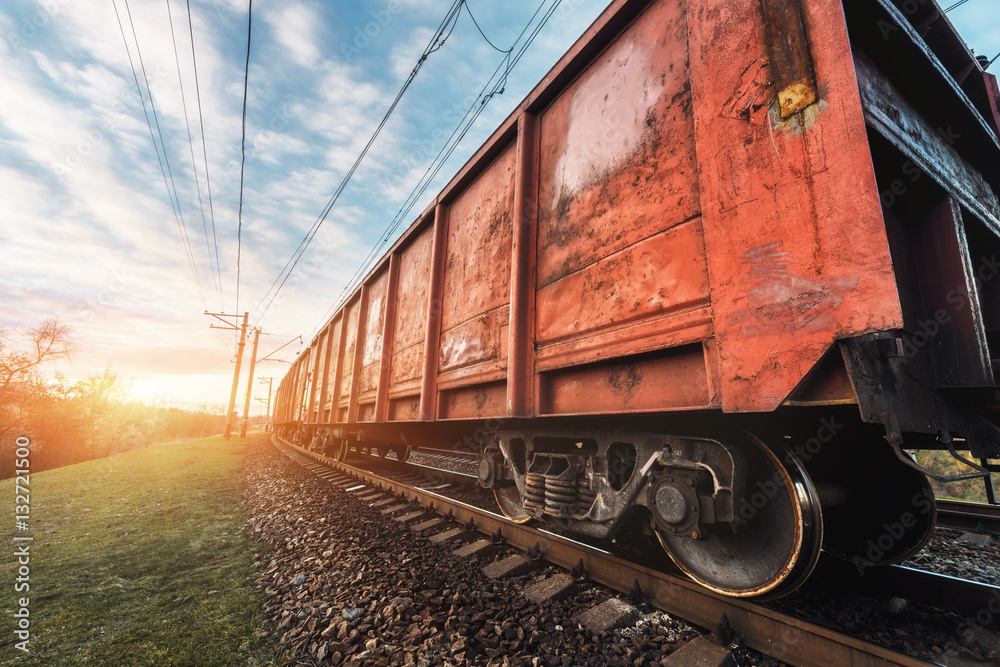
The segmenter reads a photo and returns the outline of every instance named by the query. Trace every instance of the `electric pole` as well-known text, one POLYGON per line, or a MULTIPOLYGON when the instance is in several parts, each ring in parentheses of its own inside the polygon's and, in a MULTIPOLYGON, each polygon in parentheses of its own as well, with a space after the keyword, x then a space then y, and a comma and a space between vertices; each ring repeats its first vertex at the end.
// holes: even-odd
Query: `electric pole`
MULTIPOLYGON (((266 378, 262 377, 257 377, 261 384, 264 384, 265 380, 268 385, 268 395, 266 400, 265 425, 270 419, 270 404, 272 391, 272 387, 273 377, 266 378)), ((257 400, 263 402, 263 399, 258 398, 257 400)))
POLYGON ((233 330, 241 330, 237 353, 236 364, 230 399, 227 410, 224 436, 226 440, 230 439, 235 418, 235 409, 242 358, 246 335, 248 318, 248 312, 244 312, 242 326, 237 326, 236 323, 223 318, 236 318, 240 316, 205 311, 205 314, 211 315, 223 322, 227 326, 218 326, 211 323, 210 328, 233 330))
POLYGON ((254 339, 250 364, 243 416, 240 431, 240 437, 245 439, 247 431, 250 406, 253 388, 254 371, 256 362, 256 356, 259 338, 261 331, 258 327, 254 333, 254 339))

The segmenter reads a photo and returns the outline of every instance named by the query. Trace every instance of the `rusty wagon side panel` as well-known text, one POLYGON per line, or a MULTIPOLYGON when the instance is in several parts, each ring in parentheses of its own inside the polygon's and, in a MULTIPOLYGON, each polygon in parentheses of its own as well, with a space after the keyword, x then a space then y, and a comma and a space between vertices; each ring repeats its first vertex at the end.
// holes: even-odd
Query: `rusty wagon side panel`
POLYGON ((535 362, 541 378, 535 411, 541 414, 641 411, 716 406, 711 368, 702 345, 712 337, 708 274, 700 209, 690 75, 687 65, 687 22, 682 1, 669 0, 650 7, 538 115, 539 144, 535 338, 537 342, 535 362), (668 349, 672 352, 636 361, 623 361, 634 355, 668 349))
MULTIPOLYGON (((605 415, 712 409, 728 412, 769 412, 788 400, 839 339, 902 326, 902 318, 841 0, 616 0, 444 189, 336 314, 314 345, 314 367, 327 391, 313 391, 311 424, 373 424, 594 414, 605 415)), ((824 401, 853 400, 845 375, 825 377, 824 401)), ((282 385, 282 400, 301 400, 300 375, 282 385)))
POLYGON ((384 375, 379 389, 386 394, 387 411, 384 417, 389 421, 404 421, 419 419, 421 382, 429 302, 429 288, 433 242, 433 228, 426 227, 419 233, 414 235, 407 246, 396 251, 399 278, 397 288, 394 292, 394 316, 391 333, 387 342, 389 371, 388 378, 384 375))
POLYGON ((516 149, 512 145, 506 147, 497 158, 447 204, 443 274, 438 278, 441 282, 439 353, 437 359, 437 418, 463 418, 506 414, 506 387, 513 213, 516 149))
POLYGON ((319 423, 329 423, 333 421, 337 372, 339 358, 341 335, 342 317, 333 317, 326 329, 328 331, 327 360, 323 377, 324 387, 322 395, 322 419, 319 423))
POLYGON ((725 411, 770 411, 779 405, 837 339, 902 326, 902 318, 841 3, 837 0, 765 2, 767 21, 756 3, 701 0, 690 3, 691 49, 699 162, 716 339, 719 350, 723 405, 725 411), (808 90, 817 100, 796 114, 783 100, 808 90))

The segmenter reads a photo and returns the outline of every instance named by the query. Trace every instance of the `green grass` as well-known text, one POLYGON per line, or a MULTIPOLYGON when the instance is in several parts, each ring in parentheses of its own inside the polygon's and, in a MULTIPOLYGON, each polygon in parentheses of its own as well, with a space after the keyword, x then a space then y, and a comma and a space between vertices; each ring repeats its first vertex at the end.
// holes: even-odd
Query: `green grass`
POLYGON ((238 530, 244 521, 241 505, 240 472, 249 439, 225 441, 220 437, 154 447, 32 475, 30 532, 14 531, 14 480, 4 480, 0 497, 9 502, 3 533, 2 583, 0 605, 0 664, 35 665, 264 665, 281 663, 269 639, 258 632, 264 594, 256 589, 252 558, 261 547, 238 530), (30 593, 15 593, 16 562, 13 536, 31 534, 30 593), (16 650, 14 610, 21 596, 30 598, 30 653, 16 650), (184 596, 194 596, 188 603, 174 602, 184 596))
MULTIPOLYGON (((979 478, 950 483, 943 483, 931 480, 931 485, 937 498, 960 500, 972 502, 986 502, 987 498, 984 482, 979 478)), ((944 475, 954 475, 963 473, 974 472, 971 468, 953 458, 948 451, 936 451, 922 450, 917 452, 917 462, 936 473, 944 475)), ((969 451, 958 451, 964 458, 972 458, 969 451)))

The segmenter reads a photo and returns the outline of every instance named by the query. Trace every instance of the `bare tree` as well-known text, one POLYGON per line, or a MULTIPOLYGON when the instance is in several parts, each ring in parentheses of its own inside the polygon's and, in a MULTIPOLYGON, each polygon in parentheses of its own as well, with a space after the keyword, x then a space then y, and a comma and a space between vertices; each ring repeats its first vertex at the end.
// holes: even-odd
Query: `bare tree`
POLYGON ((19 346, 10 330, 0 329, 0 437, 18 425, 25 402, 38 391, 41 380, 39 369, 46 362, 71 358, 78 348, 70 339, 73 328, 57 319, 50 318, 29 329, 20 337, 23 341, 19 346))
POLYGON ((28 341, 27 349, 12 346, 11 335, 8 330, 0 329, 0 404, 4 396, 16 383, 30 380, 44 362, 70 358, 79 349, 69 339, 73 328, 57 319, 50 318, 27 331, 23 337, 28 341))

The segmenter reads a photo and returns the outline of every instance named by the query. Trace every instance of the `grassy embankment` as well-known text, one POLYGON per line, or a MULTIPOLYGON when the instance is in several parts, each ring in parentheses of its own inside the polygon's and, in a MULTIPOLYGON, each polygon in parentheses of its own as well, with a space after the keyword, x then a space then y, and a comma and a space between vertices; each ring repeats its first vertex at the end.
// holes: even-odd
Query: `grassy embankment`
POLYGON ((9 503, 4 522, 0 609, 0 664, 35 665, 212 665, 281 664, 268 642, 257 630, 263 593, 256 591, 251 559, 259 546, 238 530, 245 519, 241 511, 240 470, 249 439, 224 440, 218 436, 197 441, 156 446, 32 475, 30 479, 30 529, 27 533, 14 530, 14 480, 3 480, 1 497, 9 503), (30 593, 14 592, 17 566, 13 535, 31 535, 30 593), (27 654, 15 648, 15 610, 21 597, 29 597, 31 637, 27 654))

